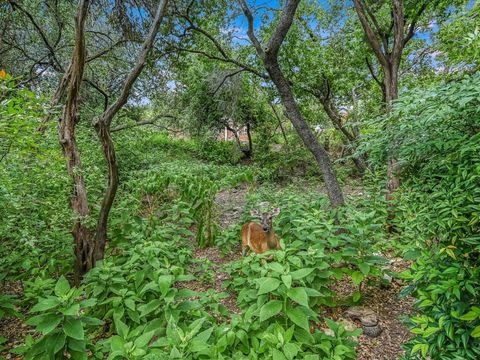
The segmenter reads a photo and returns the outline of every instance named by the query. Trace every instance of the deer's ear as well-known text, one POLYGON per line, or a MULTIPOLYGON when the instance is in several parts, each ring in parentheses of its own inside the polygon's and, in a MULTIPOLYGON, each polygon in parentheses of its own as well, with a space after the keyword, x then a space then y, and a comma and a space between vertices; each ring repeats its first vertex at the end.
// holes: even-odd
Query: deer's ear
POLYGON ((278 207, 276 208, 274 208, 271 212, 272 216, 277 216, 280 212, 280 208, 278 207))
POLYGON ((256 209, 251 209, 250 213, 252 217, 260 217, 260 212, 256 209))

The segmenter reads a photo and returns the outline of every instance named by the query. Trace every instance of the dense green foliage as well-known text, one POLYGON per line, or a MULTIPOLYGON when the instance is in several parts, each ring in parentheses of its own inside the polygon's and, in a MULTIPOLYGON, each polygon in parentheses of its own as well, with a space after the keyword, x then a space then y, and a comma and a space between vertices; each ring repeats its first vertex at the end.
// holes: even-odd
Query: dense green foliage
MULTIPOLYGON (((368 341, 360 329, 347 329, 341 314, 349 306, 371 306, 371 289, 414 299, 415 305, 402 319, 411 336, 403 338, 398 358, 443 360, 480 359, 480 97, 478 1, 397 1, 405 6, 405 29, 398 84, 399 98, 385 104, 385 65, 375 54, 351 1, 301 1, 278 52, 278 69, 282 70, 293 102, 305 119, 305 126, 332 163, 333 177, 341 186, 347 203, 333 209, 326 194, 325 169, 315 158, 286 110, 285 94, 275 85, 262 56, 247 40, 247 29, 239 2, 205 0, 201 2, 172 1, 140 77, 110 127, 120 183, 108 218, 106 255, 74 286, 76 249, 72 237, 72 224, 82 224, 94 234, 112 167, 92 123, 117 98, 149 28, 152 2, 141 1, 93 2, 87 14, 85 42, 87 59, 78 102, 79 121, 73 125, 81 163, 68 175, 65 141, 55 125, 70 95, 58 94, 60 81, 71 65, 71 48, 75 41, 75 4, 63 1, 14 1, 0 3, 0 292, 0 331, 14 325, 20 332, 0 334, 0 358, 19 355, 26 359, 209 359, 338 360, 358 358, 358 342, 368 341), (250 210, 266 206, 281 209, 272 224, 283 248, 240 257, 240 232, 243 224, 253 220, 250 210), (78 174, 84 178, 89 213, 82 217, 74 206, 78 174), (397 177, 401 186, 386 198, 385 182, 397 177), (400 259, 403 271, 395 272, 391 261, 400 259), (358 159, 369 165, 363 171, 358 159), (395 164, 393 176, 387 164, 395 164)), ((395 45, 392 2, 364 0, 371 21, 386 52, 395 45)), ((277 33, 281 12, 270 9, 291 1, 253 7, 253 30, 262 44, 277 33)), ((388 333, 377 341, 376 345, 391 339, 388 333)))
POLYGON ((480 354, 478 338, 480 334, 480 309, 479 266, 478 261, 480 245, 479 229, 480 167, 480 77, 474 76, 460 81, 422 91, 418 90, 404 96, 396 105, 393 114, 378 124, 382 129, 382 137, 372 137, 368 149, 372 160, 382 164, 386 155, 399 159, 404 184, 396 195, 397 209, 396 225, 400 233, 398 239, 408 250, 407 257, 416 260, 411 269, 402 276, 411 283, 404 291, 404 295, 412 293, 417 299, 417 306, 421 312, 410 320, 415 338, 407 345, 412 354, 419 352, 443 359, 477 359, 480 354))

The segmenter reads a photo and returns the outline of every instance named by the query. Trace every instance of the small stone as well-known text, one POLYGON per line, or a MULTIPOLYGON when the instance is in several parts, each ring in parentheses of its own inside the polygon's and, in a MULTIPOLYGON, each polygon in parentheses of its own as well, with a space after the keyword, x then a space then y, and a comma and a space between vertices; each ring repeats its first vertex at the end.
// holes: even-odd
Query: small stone
POLYGON ((385 273, 384 275, 383 273, 383 280, 387 281, 388 283, 392 283, 393 279, 393 277, 385 273))
POLYGON ((353 331, 357 329, 357 326, 351 321, 347 319, 341 319, 337 322, 344 326, 344 328, 348 331, 353 331))
POLYGON ((367 336, 372 337, 376 337, 380 335, 382 333, 383 329, 378 325, 374 326, 363 326, 363 333, 367 336))
POLYGON ((322 330, 327 336, 331 336, 334 337, 335 335, 333 330, 328 328, 326 329, 322 329, 322 330))

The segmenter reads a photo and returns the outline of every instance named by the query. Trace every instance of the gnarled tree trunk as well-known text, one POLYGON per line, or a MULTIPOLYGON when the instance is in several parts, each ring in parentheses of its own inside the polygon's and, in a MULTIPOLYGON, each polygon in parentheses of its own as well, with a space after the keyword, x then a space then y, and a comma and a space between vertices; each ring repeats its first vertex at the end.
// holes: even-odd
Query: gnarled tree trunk
MULTIPOLYGON (((82 172, 80 154, 76 141, 75 134, 76 125, 79 121, 79 113, 78 102, 85 64, 85 21, 89 4, 89 0, 80 0, 75 21, 75 45, 71 62, 67 74, 64 78, 66 84, 59 86, 59 93, 65 89, 67 93, 66 104, 59 125, 59 140, 67 160, 67 172, 72 177, 73 185, 71 206, 74 213, 75 221, 72 232, 75 243, 75 283, 78 284, 85 273, 95 266, 95 262, 103 258, 107 239, 107 231, 109 214, 118 188, 119 172, 110 128, 112 119, 126 103, 134 83, 144 68, 148 55, 153 45, 158 30, 166 11, 167 0, 161 0, 158 5, 157 11, 148 35, 143 45, 135 66, 125 81, 120 97, 112 106, 108 107, 100 117, 93 123, 101 144, 108 168, 108 181, 101 206, 97 225, 95 229, 88 228, 83 221, 90 213, 85 182, 82 172)), ((61 96, 57 98, 57 93, 52 101, 57 101, 61 96)))
POLYGON ((76 141, 75 132, 76 125, 79 121, 79 115, 78 102, 84 69, 85 61, 85 22, 89 4, 89 0, 80 0, 78 5, 77 14, 75 20, 75 43, 71 65, 71 75, 67 91, 67 97, 62 116, 60 120, 58 129, 60 145, 67 160, 67 171, 73 182, 72 192, 70 201, 74 216, 74 225, 72 231, 74 239, 76 260, 75 261, 75 283, 79 284, 81 275, 93 266, 91 256, 93 249, 93 244, 92 231, 84 224, 84 220, 90 213, 87 196, 86 184, 83 175, 79 149, 76 141))

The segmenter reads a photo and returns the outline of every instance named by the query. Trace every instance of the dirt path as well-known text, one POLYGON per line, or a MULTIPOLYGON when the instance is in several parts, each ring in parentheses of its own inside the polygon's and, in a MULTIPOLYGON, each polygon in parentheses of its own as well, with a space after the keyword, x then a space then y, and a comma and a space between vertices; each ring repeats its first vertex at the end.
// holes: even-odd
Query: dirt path
MULTIPOLYGON (((412 313, 414 300, 410 297, 402 299, 398 296, 403 286, 398 283, 394 282, 387 288, 379 285, 367 286, 362 291, 363 297, 361 306, 373 310, 378 319, 382 332, 379 336, 374 338, 363 335, 359 336, 357 340, 359 344, 356 349, 357 353, 357 360, 392 360, 399 359, 403 352, 401 345, 410 338, 410 333, 406 326, 401 322, 400 317, 404 315, 408 315, 412 313)), ((322 316, 341 322, 345 320, 343 313, 349 307, 339 307, 333 308, 325 308, 321 310, 322 316)), ((342 281, 334 285, 333 289, 344 296, 351 295, 355 290, 350 281, 342 281)), ((360 322, 355 322, 355 326, 361 327, 360 322)))
MULTIPOLYGON (((190 271, 200 279, 180 284, 182 288, 186 288, 198 292, 206 292, 210 289, 214 289, 217 293, 224 292, 228 293, 229 297, 220 300, 220 303, 226 307, 232 314, 240 314, 241 310, 236 306, 236 296, 232 293, 227 292, 222 286, 223 282, 229 278, 229 274, 223 271, 225 265, 233 261, 238 260, 241 256, 240 246, 234 248, 233 252, 224 255, 218 247, 212 247, 204 249, 194 248, 194 257, 202 263, 206 263, 213 273, 213 277, 212 282, 201 281, 202 272, 196 272, 194 268, 190 271)), ((239 222, 246 203, 247 185, 241 185, 235 188, 221 191, 216 195, 215 201, 219 218, 218 222, 221 229, 226 229, 230 226, 239 222)))
MULTIPOLYGON (((400 319, 401 315, 409 315, 413 310, 413 299, 409 297, 400 300, 399 294, 402 288, 400 283, 393 281, 389 287, 373 286, 366 286, 363 290, 363 305, 368 307, 374 311, 383 330, 375 339, 362 334, 358 339, 359 344, 356 349, 358 360, 394 360, 399 358, 403 353, 401 346, 410 337, 410 333, 400 319)), ((247 190, 243 187, 220 192, 216 197, 216 201, 220 214, 219 224, 223 230, 233 224, 238 223, 245 205, 247 190)), ((195 283, 197 291, 205 291, 212 287, 218 292, 223 291, 222 282, 228 278, 228 274, 222 272, 222 267, 229 262, 240 258, 240 250, 225 255, 216 247, 205 249, 197 249, 194 256, 198 259, 206 259, 210 262, 215 275, 214 283, 210 286, 200 282, 195 283)), ((221 301, 232 313, 241 313, 236 304, 236 297, 231 293, 229 298, 221 301)), ((342 284, 336 284, 341 287, 336 289, 344 296, 350 295, 356 290, 348 280, 342 284)), ((342 313, 346 308, 338 307, 325 312, 322 316, 330 317, 336 320, 342 319, 342 313)), ((392 259, 391 270, 398 272, 402 271, 410 265, 401 259, 392 259)), ((362 192, 358 189, 350 191, 352 196, 363 196, 362 192)))

